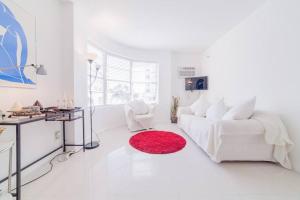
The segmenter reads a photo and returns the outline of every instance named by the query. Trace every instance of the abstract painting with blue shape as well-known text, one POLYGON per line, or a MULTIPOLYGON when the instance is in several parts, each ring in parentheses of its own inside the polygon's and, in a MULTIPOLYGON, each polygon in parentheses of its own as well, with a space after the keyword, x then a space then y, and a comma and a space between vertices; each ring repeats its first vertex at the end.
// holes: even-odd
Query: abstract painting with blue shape
POLYGON ((3 1, 0 1, 0 80, 6 81, 14 83, 27 84, 35 84, 34 81, 27 77, 24 72, 25 66, 28 60, 28 43, 26 35, 23 28, 21 24, 7 5, 4 4, 3 1))

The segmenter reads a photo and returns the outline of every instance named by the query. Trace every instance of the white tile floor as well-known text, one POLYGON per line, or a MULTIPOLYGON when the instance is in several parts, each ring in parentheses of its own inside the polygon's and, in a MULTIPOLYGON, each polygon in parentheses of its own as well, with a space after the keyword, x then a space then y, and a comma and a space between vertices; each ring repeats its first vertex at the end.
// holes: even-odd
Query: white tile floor
POLYGON ((98 149, 77 154, 66 162, 56 164, 52 173, 41 179, 23 188, 23 200, 136 200, 241 200, 300 200, 300 175, 273 164, 261 162, 252 163, 248 162, 239 163, 235 162, 218 164, 211 161, 190 139, 174 126, 170 125, 157 125, 157 129, 174 131, 183 135, 187 140, 187 146, 181 151, 173 154, 163 155, 151 155, 137 151, 129 146, 128 140, 134 133, 129 133, 125 127, 116 129, 99 134, 102 146, 98 149))

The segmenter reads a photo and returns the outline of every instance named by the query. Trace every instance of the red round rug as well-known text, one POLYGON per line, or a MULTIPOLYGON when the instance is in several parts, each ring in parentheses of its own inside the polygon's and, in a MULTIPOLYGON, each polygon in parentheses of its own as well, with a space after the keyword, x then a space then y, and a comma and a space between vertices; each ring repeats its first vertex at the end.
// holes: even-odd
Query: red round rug
POLYGON ((164 154, 173 153, 178 151, 184 148, 186 144, 186 140, 181 136, 177 134, 171 132, 161 131, 145 131, 137 134, 131 137, 129 141, 130 145, 136 149, 140 150, 140 151, 152 154, 164 154))

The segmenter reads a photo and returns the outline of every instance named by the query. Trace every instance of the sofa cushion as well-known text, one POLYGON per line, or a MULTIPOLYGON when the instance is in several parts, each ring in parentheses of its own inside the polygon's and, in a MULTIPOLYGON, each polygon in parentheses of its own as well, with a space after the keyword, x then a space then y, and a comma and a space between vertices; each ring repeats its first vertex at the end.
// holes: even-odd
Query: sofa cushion
POLYGON ((187 133, 193 140, 195 142, 199 145, 204 149, 206 149, 208 142, 209 132, 215 122, 206 118, 194 116, 191 119, 190 127, 189 129, 189 133, 187 133))
POLYGON ((256 97, 254 97, 244 102, 233 107, 224 115, 222 119, 225 120, 241 120, 248 119, 253 115, 255 107, 256 99, 256 97))
POLYGON ((209 106, 209 104, 205 97, 202 94, 190 107, 192 112, 197 116, 202 117, 204 117, 209 106))
POLYGON ((222 118, 227 111, 228 111, 228 107, 225 105, 224 100, 225 99, 223 99, 218 102, 210 106, 206 112, 206 116, 207 118, 215 121, 218 120, 222 119, 222 118))
POLYGON ((132 101, 128 104, 131 108, 132 109, 134 114, 137 115, 142 115, 147 114, 149 113, 149 109, 147 105, 144 101, 140 100, 136 100, 132 101))

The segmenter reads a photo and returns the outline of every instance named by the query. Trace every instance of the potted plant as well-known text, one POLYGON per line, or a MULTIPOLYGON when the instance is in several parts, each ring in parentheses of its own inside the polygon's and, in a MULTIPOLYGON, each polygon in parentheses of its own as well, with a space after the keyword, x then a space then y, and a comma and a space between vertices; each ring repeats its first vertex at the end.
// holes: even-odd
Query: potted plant
POLYGON ((177 112, 179 104, 179 102, 180 98, 178 97, 173 96, 172 98, 171 111, 171 123, 177 123, 178 118, 177 117, 177 112))

